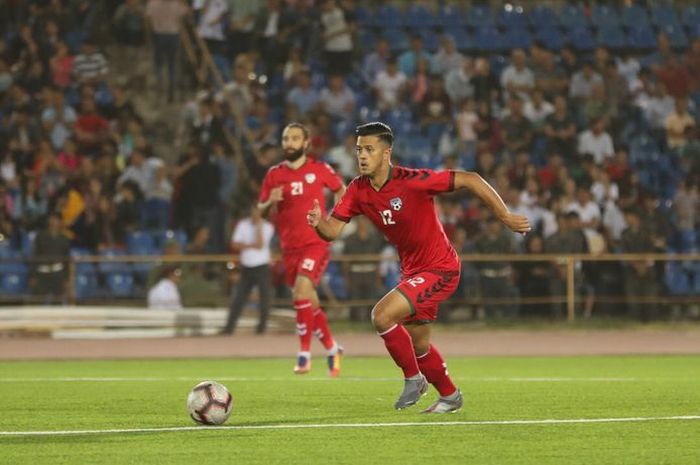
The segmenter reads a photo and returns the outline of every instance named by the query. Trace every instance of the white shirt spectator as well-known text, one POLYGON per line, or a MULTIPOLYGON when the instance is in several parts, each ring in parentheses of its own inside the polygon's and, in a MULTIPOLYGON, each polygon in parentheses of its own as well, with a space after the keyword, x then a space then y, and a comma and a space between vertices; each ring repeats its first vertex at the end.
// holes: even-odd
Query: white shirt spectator
POLYGON ((377 91, 379 98, 379 104, 382 109, 393 109, 399 102, 399 95, 400 91, 407 82, 407 78, 402 72, 398 71, 393 75, 390 75, 386 70, 380 72, 375 80, 374 87, 377 91))
POLYGON ((72 127, 77 118, 77 114, 73 108, 66 104, 60 111, 61 115, 54 106, 46 107, 41 115, 42 123, 51 127, 50 134, 52 145, 55 149, 59 149, 63 147, 66 139, 72 135, 72 127))
POLYGON ((168 34, 173 35, 178 34, 181 20, 188 12, 188 7, 183 3, 179 1, 159 0, 149 0, 147 5, 145 15, 149 18, 154 33, 159 34, 168 34))
POLYGON ((591 97, 593 92, 593 88, 599 85, 603 85, 603 80, 599 73, 592 72, 588 78, 583 71, 579 71, 574 74, 570 83, 569 93, 571 98, 579 98, 583 99, 591 97))
POLYGON ((600 205, 604 205, 608 200, 615 201, 619 198, 619 189, 617 184, 610 182, 607 186, 603 183, 597 180, 591 187, 591 191, 596 202, 600 205))
POLYGON ((333 92, 328 88, 324 88, 321 92, 320 100, 324 106, 325 110, 332 116, 343 119, 352 117, 352 110, 354 107, 355 101, 355 97, 352 91, 348 86, 344 86, 342 91, 337 93, 333 92))
MULTIPOLYGON (((534 73, 529 68, 525 67, 519 70, 513 65, 508 65, 503 72, 500 79, 502 87, 506 90, 508 85, 514 85, 520 87, 526 87, 530 89, 533 89, 535 85, 535 80, 534 73)), ((528 94, 522 91, 517 94, 526 102, 530 98, 528 94)))
POLYGON ((608 201, 605 206, 602 222, 605 228, 614 240, 619 240, 621 237, 623 232, 627 227, 624 217, 624 215, 618 206, 612 201, 608 201))
POLYGON ((206 39, 223 41, 225 39, 224 32, 224 16, 228 11, 228 3, 224 0, 194 0, 193 7, 194 10, 201 10, 197 31, 199 36, 206 39))
MULTIPOLYGON (((262 235, 263 243, 261 248, 255 248, 249 247, 245 248, 241 251, 240 258, 242 266, 249 268, 269 264, 270 260, 270 242, 274 234, 274 228, 271 223, 263 219, 262 221, 262 235)), ((256 226, 250 218, 245 218, 238 222, 232 236, 232 242, 236 242, 248 245, 253 245, 257 243, 256 230, 256 226)))
POLYGON ((590 129, 580 134, 579 138, 578 149, 579 154, 584 154, 589 153, 593 155, 596 164, 602 164, 605 160, 614 156, 614 150, 612 138, 607 132, 602 132, 596 135, 590 129))
POLYGON ((523 112, 526 118, 534 125, 538 127, 544 125, 546 117, 554 113, 554 106, 550 103, 544 100, 539 107, 536 107, 531 100, 525 102, 523 108, 523 112))
POLYGON ((577 201, 572 202, 567 206, 565 210, 567 213, 572 212, 576 212, 581 220, 581 222, 585 224, 595 220, 599 220, 601 217, 601 212, 599 206, 592 200, 587 203, 583 205, 577 201))
POLYGON ((182 308, 180 294, 176 284, 171 280, 167 278, 162 278, 148 293, 148 309, 171 310, 181 310, 182 308))
POLYGON ((464 65, 463 67, 450 71, 445 78, 445 90, 454 106, 457 105, 463 100, 474 96, 474 88, 471 82, 471 74, 466 71, 464 65))
POLYGON ((352 51, 353 46, 351 33, 347 22, 343 10, 339 8, 335 8, 331 11, 325 12, 321 15, 321 21, 325 34, 333 36, 325 41, 324 50, 331 52, 345 52, 352 51), (340 33, 342 31, 346 32, 340 33))

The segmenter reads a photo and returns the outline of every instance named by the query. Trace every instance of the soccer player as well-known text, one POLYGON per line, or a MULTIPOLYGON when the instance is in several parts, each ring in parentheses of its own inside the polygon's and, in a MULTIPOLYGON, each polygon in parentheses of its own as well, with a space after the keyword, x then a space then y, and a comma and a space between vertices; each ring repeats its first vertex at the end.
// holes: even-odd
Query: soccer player
POLYGON ((329 260, 330 252, 328 243, 320 239, 304 219, 304 214, 314 205, 324 205, 324 187, 329 189, 336 194, 336 202, 346 190, 342 180, 329 165, 311 159, 305 154, 310 142, 308 128, 298 123, 290 123, 282 132, 282 144, 285 160, 269 169, 262 183, 258 206, 264 215, 274 209, 274 223, 280 239, 286 273, 287 284, 293 287, 293 297, 300 347, 294 372, 298 374, 309 373, 311 366, 310 348, 312 333, 316 335, 328 352, 328 367, 330 376, 335 377, 339 375, 342 350, 333 337, 315 289, 318 285, 329 260))
POLYGON ((397 410, 414 405, 428 389, 428 382, 434 385, 440 396, 424 413, 445 413, 457 411, 463 404, 462 394, 449 377, 444 360, 435 346, 431 344, 431 323, 436 320, 439 305, 455 291, 459 282, 460 260, 446 235, 438 217, 433 198, 437 194, 458 189, 468 189, 488 205, 498 219, 515 232, 524 233, 530 230, 528 218, 511 213, 495 190, 476 173, 460 171, 439 171, 412 169, 391 165, 391 156, 394 137, 390 127, 380 122, 374 122, 356 127, 356 149, 360 175, 353 180, 327 220, 317 201, 307 215, 307 221, 324 240, 331 241, 338 237, 346 223, 354 216, 365 214, 398 250, 402 275, 400 283, 376 304, 372 312, 373 325, 383 340, 390 355, 403 372, 405 381, 403 390, 395 404, 397 410))

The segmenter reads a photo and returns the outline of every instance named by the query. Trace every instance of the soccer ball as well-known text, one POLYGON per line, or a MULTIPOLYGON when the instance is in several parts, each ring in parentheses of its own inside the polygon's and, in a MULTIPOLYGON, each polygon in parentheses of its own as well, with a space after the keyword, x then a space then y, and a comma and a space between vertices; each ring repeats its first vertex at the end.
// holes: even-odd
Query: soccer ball
POLYGON ((208 425, 221 425, 228 419, 231 413, 233 404, 233 398, 225 386, 213 381, 203 381, 195 386, 189 394, 187 400, 187 408, 190 415, 193 420, 198 423, 208 425))

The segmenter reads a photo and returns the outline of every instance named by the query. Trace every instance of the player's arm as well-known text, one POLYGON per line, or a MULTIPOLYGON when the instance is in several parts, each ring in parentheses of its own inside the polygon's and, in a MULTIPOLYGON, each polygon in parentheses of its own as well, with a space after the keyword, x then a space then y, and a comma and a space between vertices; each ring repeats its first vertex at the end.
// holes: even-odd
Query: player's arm
POLYGON ((454 171, 454 189, 467 189, 482 200, 499 219, 508 227, 515 232, 524 234, 530 231, 531 227, 526 216, 511 213, 500 196, 491 185, 487 182, 478 174, 474 172, 458 171, 454 171))
POLYGON ((275 187, 270 190, 270 194, 267 200, 258 202, 257 206, 260 211, 262 216, 267 216, 271 207, 279 202, 283 200, 283 187, 275 187))
POLYGON ((315 230, 319 237, 326 241, 330 242, 336 239, 341 233, 346 224, 345 222, 331 216, 327 219, 323 219, 321 211, 319 201, 314 198, 313 208, 307 213, 307 221, 315 230))

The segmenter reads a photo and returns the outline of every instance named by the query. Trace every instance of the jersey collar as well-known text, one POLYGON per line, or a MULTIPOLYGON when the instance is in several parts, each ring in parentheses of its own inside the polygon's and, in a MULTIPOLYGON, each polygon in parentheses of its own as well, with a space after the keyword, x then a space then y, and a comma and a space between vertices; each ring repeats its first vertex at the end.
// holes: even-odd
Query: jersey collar
MULTIPOLYGON (((388 176, 385 182, 384 183, 376 192, 378 192, 382 191, 391 180, 393 175, 393 170, 394 168, 392 164, 390 164, 389 167, 389 171, 388 176)), ((371 183, 370 181, 370 185, 371 187, 371 183)))

